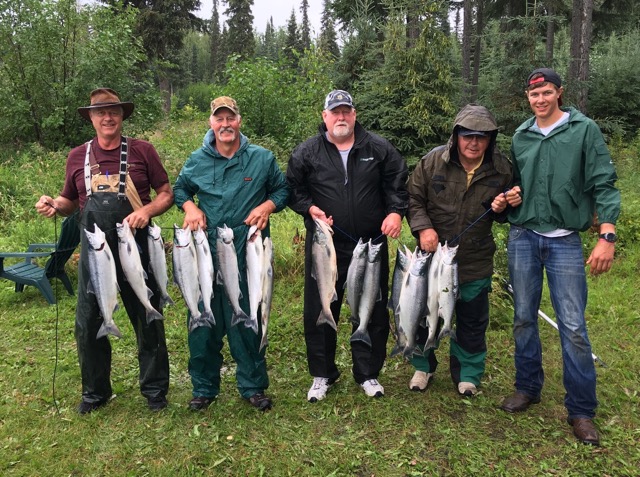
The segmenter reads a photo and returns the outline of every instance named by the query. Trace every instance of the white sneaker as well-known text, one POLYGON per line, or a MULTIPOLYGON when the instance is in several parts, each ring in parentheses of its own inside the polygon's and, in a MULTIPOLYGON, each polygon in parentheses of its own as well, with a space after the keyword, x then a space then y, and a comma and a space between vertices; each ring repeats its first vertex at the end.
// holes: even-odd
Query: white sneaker
POLYGON ((384 389, 382 385, 380 385, 377 379, 371 379, 364 382, 360 385, 368 397, 380 397, 384 396, 384 389))
POLYGON ((458 390, 461 395, 471 397, 471 396, 475 396, 478 392, 476 387, 473 383, 467 382, 460 382, 458 385, 458 390))
POLYGON ((433 373, 427 373, 422 371, 416 370, 414 374, 409 383, 409 388, 413 391, 424 391, 428 388, 429 383, 433 376, 433 373))
POLYGON ((314 403, 325 398, 327 392, 331 386, 329 378, 314 377, 313 383, 311 387, 308 392, 307 398, 309 402, 314 403))

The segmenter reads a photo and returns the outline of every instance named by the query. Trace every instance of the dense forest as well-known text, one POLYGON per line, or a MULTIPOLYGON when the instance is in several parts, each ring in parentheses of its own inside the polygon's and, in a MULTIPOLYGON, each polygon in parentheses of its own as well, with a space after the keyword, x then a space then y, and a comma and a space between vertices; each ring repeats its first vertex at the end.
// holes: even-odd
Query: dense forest
POLYGON ((32 142, 53 149, 79 144, 91 133, 76 112, 94 87, 109 85, 136 103, 136 112, 128 125, 130 134, 153 130, 163 120, 206 112, 211 98, 222 93, 236 97, 242 107, 246 134, 263 139, 285 152, 314 131, 319 121, 322 99, 330 88, 345 88, 354 94, 360 122, 391 140, 407 158, 418 158, 430 147, 445 140, 457 109, 468 102, 482 103, 494 112, 507 138, 530 112, 523 96, 525 77, 534 67, 549 66, 558 70, 564 79, 568 102, 596 119, 608 137, 634 138, 640 125, 640 6, 634 0, 324 0, 320 32, 312 37, 307 0, 300 0, 298 13, 291 11, 286 27, 275 29, 271 18, 261 34, 253 29, 252 0, 214 0, 209 20, 196 17, 200 0, 103 0, 88 4, 74 0, 0 0, 0 93, 5 100, 0 105, 0 143, 15 146, 32 142))

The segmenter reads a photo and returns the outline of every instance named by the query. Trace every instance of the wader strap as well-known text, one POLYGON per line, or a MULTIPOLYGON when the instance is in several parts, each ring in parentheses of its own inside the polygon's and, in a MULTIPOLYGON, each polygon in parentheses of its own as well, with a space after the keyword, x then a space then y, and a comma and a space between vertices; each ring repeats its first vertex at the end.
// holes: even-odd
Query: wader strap
MULTIPOLYGON (((125 189, 126 189, 127 173, 127 166, 129 143, 129 138, 122 136, 120 156, 119 182, 118 187, 118 200, 126 200, 125 189)), ((86 144, 86 148, 84 168, 84 172, 86 196, 89 197, 92 192, 91 184, 92 170, 95 169, 99 169, 99 165, 91 148, 92 141, 88 141, 86 144)), ((107 180, 108 178, 108 171, 107 173, 107 180)))
POLYGON ((118 200, 125 200, 125 188, 127 172, 128 143, 128 138, 123 136, 122 137, 121 149, 120 164, 120 172, 118 194, 118 200))

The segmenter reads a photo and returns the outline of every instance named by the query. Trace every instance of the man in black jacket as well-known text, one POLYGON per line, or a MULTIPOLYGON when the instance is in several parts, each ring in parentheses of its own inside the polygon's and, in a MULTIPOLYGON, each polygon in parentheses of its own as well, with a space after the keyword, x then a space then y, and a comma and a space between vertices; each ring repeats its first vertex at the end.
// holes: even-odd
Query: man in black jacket
POLYGON ((356 112, 351 95, 345 91, 335 89, 326 97, 319 134, 300 144, 293 152, 288 164, 287 177, 292 193, 289 206, 304 217, 307 234, 305 257, 304 322, 308 367, 314 380, 307 397, 309 402, 321 401, 330 387, 340 375, 335 363, 337 335, 333 328, 325 324, 316 325, 321 308, 317 282, 311 275, 312 261, 311 253, 315 219, 325 222, 334 228, 333 242, 336 250, 338 274, 336 285, 337 299, 330 304, 334 320, 338 322, 348 267, 358 239, 382 244, 382 263, 380 277, 381 300, 376 302, 367 330, 371 338, 371 346, 359 341, 351 342, 354 379, 369 397, 382 397, 385 389, 376 381, 386 358, 386 345, 390 327, 387 306, 389 265, 386 235, 396 238, 400 235, 403 217, 408 207, 406 184, 408 173, 406 163, 397 150, 384 138, 366 131, 356 120, 356 112))

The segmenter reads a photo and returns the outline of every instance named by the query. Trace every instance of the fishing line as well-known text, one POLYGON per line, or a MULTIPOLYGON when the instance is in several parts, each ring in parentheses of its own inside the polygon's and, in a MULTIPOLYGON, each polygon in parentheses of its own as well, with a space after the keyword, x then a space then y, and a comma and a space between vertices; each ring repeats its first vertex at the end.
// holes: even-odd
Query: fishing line
MULTIPOLYGON (((55 306, 56 310, 55 329, 55 352, 54 367, 52 381, 52 398, 58 417, 60 414, 60 410, 57 402, 55 385, 57 373, 59 350, 59 336, 58 332, 59 326, 59 303, 58 280, 55 280, 54 288, 54 292, 56 300, 55 306)), ((56 246, 54 250, 54 255, 53 260, 54 270, 57 270, 59 256, 58 251, 58 218, 56 213, 54 219, 54 237, 56 246)), ((48 204, 57 210, 58 210, 54 205, 48 204)))
MULTIPOLYGON (((493 210, 490 206, 487 210, 476 219, 459 234, 455 237, 448 243, 453 244, 461 238, 464 233, 465 233, 472 227, 492 211, 493 210)), ((502 194, 506 196, 510 189, 505 189, 502 194)))

